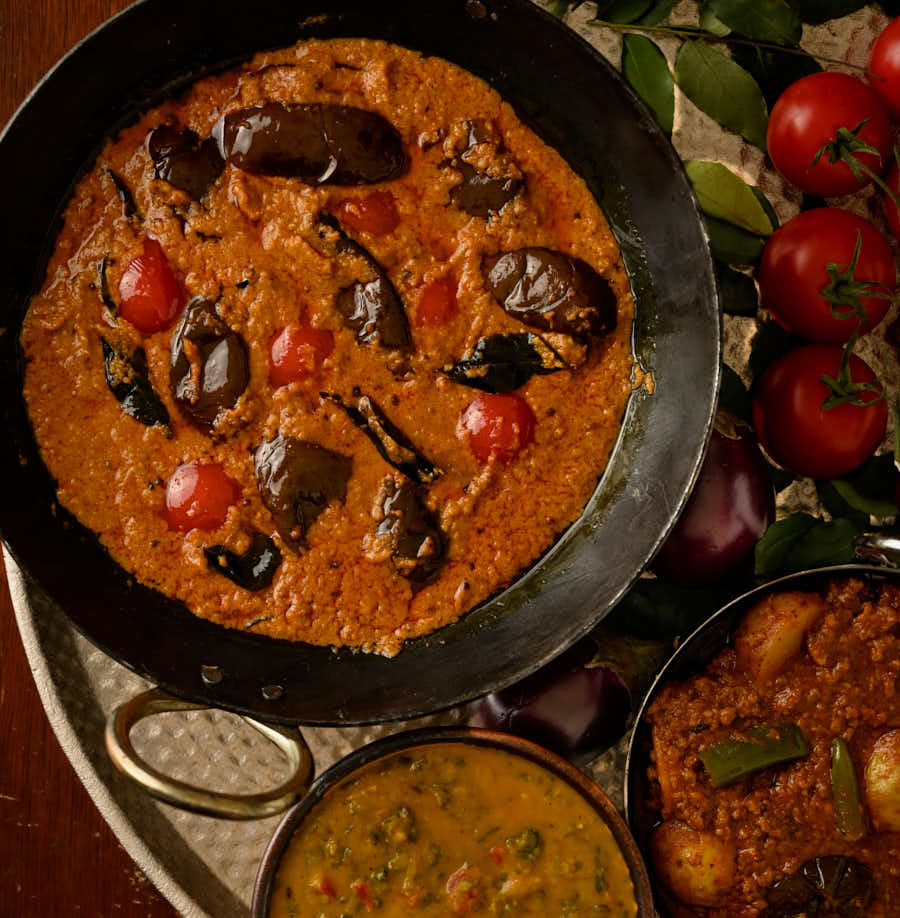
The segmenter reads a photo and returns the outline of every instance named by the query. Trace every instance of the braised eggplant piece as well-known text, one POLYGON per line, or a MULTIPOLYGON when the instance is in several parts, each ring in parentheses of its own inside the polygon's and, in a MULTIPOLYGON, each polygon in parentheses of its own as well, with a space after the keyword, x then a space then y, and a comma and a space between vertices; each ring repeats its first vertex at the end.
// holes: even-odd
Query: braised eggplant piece
POLYGON ((110 260, 109 255, 104 255, 97 267, 97 284, 102 302, 107 309, 115 319, 118 315, 118 308, 110 292, 108 277, 108 268, 110 260))
POLYGON ((409 324, 403 304, 386 273, 364 247, 348 236, 335 218, 325 213, 318 215, 317 230, 319 240, 334 258, 347 255, 363 259, 368 267, 367 276, 340 290, 335 298, 335 306, 346 326, 355 332, 357 341, 364 344, 375 343, 388 350, 403 350, 411 344, 409 324))
POLYGON ((843 856, 821 856, 805 862, 798 871, 775 882, 767 893, 768 905, 758 918, 794 918, 799 915, 819 916, 823 918, 861 918, 873 895, 874 883, 871 871, 857 860, 843 856))
POLYGON ((399 485, 391 478, 386 480, 379 497, 378 514, 380 518, 376 528, 376 537, 390 541, 392 562, 398 573, 416 585, 423 585, 435 577, 444 562, 446 553, 446 540, 433 513, 426 506, 419 487, 406 480, 399 485))
POLYGON ((450 191, 452 203, 470 215, 488 219, 499 213, 523 189, 524 181, 518 174, 511 175, 503 174, 505 170, 501 167, 498 175, 482 170, 466 158, 477 156, 479 146, 486 145, 493 147, 494 158, 500 159, 499 165, 510 167, 510 163, 504 163, 502 142, 495 137, 483 120, 476 119, 467 123, 468 132, 466 149, 459 156, 448 163, 461 175, 462 181, 450 191))
POLYGON ((106 339, 101 337, 106 379, 109 389, 121 405, 124 411, 138 422, 147 426, 159 425, 166 428, 168 436, 172 436, 169 414, 166 407, 153 388, 149 375, 145 351, 141 347, 129 354, 112 346, 106 339))
POLYGON ((408 164, 400 134, 386 119, 374 112, 350 106, 314 103, 287 106, 277 101, 230 112, 218 122, 212 131, 221 157, 239 169, 257 174, 295 178, 309 184, 355 185, 376 183, 397 178, 405 172, 408 164))
POLYGON ((259 492, 263 502, 273 515, 277 530, 287 544, 297 552, 304 546, 309 529, 328 503, 334 500, 345 501, 348 480, 352 471, 352 459, 316 444, 280 434, 271 441, 263 441, 255 452, 255 469, 259 492))
POLYGON ((129 219, 134 216, 138 215, 137 207, 130 189, 124 181, 110 168, 104 166, 104 171, 111 180, 123 206, 125 216, 129 219))
POLYGON ((359 429, 369 438, 383 458, 407 477, 421 484, 428 484, 434 481, 442 472, 417 450, 407 436, 388 419, 370 397, 359 395, 355 404, 348 404, 337 394, 321 392, 320 396, 340 406, 359 429))
POLYGON ((462 177, 460 184, 451 189, 450 197, 454 205, 470 215, 487 219, 499 213, 520 191, 524 184, 524 180, 502 176, 498 177, 477 170, 468 163, 460 162, 455 167, 460 173, 462 177))
POLYGON ((485 258, 483 270, 488 287, 506 313, 529 326, 582 338, 599 337, 613 330, 617 320, 615 295, 607 280, 581 259, 544 248, 530 247, 485 258))
POLYGON ((569 365, 541 336, 530 333, 495 334, 479 340, 469 354, 442 372, 458 383, 492 393, 509 393, 520 387, 534 375, 541 375, 569 369, 569 365))
POLYGON ((211 429, 222 411, 232 408, 246 388, 250 378, 248 349, 242 337, 230 328, 216 312, 214 304, 202 298, 196 298, 188 304, 172 339, 170 359, 170 380, 174 398, 181 409, 190 420, 201 428, 211 429))
POLYGON ((271 538, 261 533, 254 533, 249 547, 243 554, 239 554, 220 544, 204 547, 204 554, 211 569, 225 576, 244 589, 252 591, 260 590, 269 586, 282 559, 281 552, 271 538))
POLYGON ((165 181, 188 194, 194 200, 199 201, 216 181, 225 166, 215 139, 211 136, 201 140, 195 132, 188 128, 179 128, 173 125, 162 125, 151 131, 147 139, 148 151, 154 164, 154 173, 157 178, 165 181))

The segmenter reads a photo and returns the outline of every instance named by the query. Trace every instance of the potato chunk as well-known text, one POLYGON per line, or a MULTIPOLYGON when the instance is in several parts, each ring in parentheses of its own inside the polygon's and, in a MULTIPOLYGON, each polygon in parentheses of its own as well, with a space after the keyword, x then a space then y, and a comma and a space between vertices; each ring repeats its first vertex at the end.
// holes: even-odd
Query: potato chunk
POLYGON ((874 746, 865 770, 865 786, 871 817, 876 829, 888 831, 900 831, 900 729, 895 729, 881 736, 874 746))
POLYGON ((721 905, 733 882, 736 856, 733 846, 719 839, 714 833, 697 831, 681 821, 668 821, 661 824, 653 833, 650 844, 652 861, 662 881, 679 899, 688 904, 706 906, 721 905))
POLYGON ((738 667, 745 672, 758 684, 771 680, 801 649, 806 632, 827 609, 825 601, 816 593, 790 592, 769 595, 754 605, 743 619, 735 634, 735 645, 738 667))

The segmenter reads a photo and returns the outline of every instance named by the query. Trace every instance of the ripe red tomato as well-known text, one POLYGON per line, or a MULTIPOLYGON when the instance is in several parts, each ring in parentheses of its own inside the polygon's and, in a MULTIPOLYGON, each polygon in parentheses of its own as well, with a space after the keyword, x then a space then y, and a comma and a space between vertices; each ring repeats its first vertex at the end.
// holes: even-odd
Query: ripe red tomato
POLYGON ((866 333, 883 319, 890 305, 890 297, 896 286, 896 273, 892 251, 884 236, 868 221, 852 213, 836 208, 820 208, 798 214, 778 229, 767 242, 760 265, 759 284, 763 304, 781 324, 790 331, 815 342, 837 344, 846 343, 860 324, 860 318, 851 303, 832 304, 823 294, 831 286, 833 295, 853 293, 845 281, 832 282, 827 266, 834 265, 835 276, 848 273, 858 238, 861 242, 858 261, 852 273, 854 280, 882 296, 857 296, 867 318, 859 333, 866 333), (832 310, 847 317, 837 318, 832 310))
POLYGON ((437 279, 424 286, 415 315, 415 323, 421 327, 434 327, 444 325, 457 310, 457 283, 451 275, 437 279))
MULTIPOLYGON (((820 377, 824 375, 838 379, 844 350, 837 346, 812 344, 796 348, 783 355, 764 371, 755 388, 752 411, 754 427, 760 442, 773 459, 793 473, 823 479, 840 477, 856 468, 875 452, 885 433, 888 410, 886 400, 873 391, 860 391, 859 398, 866 404, 858 405, 848 401, 826 410, 822 406, 832 392, 820 377)), ((850 377, 855 384, 876 382, 875 374, 861 358, 851 354, 849 365, 850 377)))
POLYGON ((473 453, 480 462, 487 462, 493 457, 502 462, 509 462, 534 439, 535 417, 530 407, 522 396, 514 394, 495 394, 483 393, 466 407, 461 416, 459 428, 460 435, 466 437, 473 453))
POLYGON ((278 387, 307 378, 317 372, 326 357, 332 352, 334 344, 332 333, 328 330, 294 324, 282 328, 270 341, 270 380, 274 386, 278 387))
POLYGON ((900 116, 900 18, 895 18, 884 28, 876 40, 870 53, 868 78, 872 87, 895 116, 900 116))
POLYGON ((834 162, 830 161, 830 149, 819 154, 828 143, 836 140, 840 129, 855 133, 858 141, 874 148, 879 153, 853 152, 850 135, 838 144, 847 155, 851 154, 870 171, 880 175, 887 167, 891 157, 892 134, 888 110, 873 89, 858 78, 841 73, 825 71, 805 76, 788 87, 776 102, 770 115, 767 136, 768 152, 777 170, 790 182, 805 192, 826 197, 851 193, 866 185, 872 179, 864 174, 859 180, 840 157, 834 162))
POLYGON ((189 462, 179 466, 167 482, 164 516, 170 528, 175 531, 187 532, 193 529, 211 530, 220 526, 225 520, 229 507, 239 499, 241 492, 239 487, 218 464, 202 464, 198 462, 189 462))
POLYGON ((377 236, 384 235, 393 231, 399 225, 400 219, 392 193, 385 191, 377 191, 362 197, 344 199, 337 204, 337 211, 340 222, 355 232, 367 232, 377 236))
POLYGON ((131 261, 123 272, 119 284, 119 314, 143 333, 148 334, 164 330, 169 327, 181 310, 183 303, 183 294, 159 242, 147 236, 144 240, 142 254, 131 261))

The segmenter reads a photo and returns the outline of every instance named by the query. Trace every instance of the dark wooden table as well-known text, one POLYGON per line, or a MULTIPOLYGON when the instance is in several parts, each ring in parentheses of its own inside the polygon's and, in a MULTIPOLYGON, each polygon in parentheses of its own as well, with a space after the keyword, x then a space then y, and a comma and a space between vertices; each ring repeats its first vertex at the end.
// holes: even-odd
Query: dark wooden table
MULTIPOLYGON (((73 918, 177 918, 177 913, 144 877, 112 834, 69 764, 47 722, 16 628, 4 570, 0 564, 0 809, 0 918, 73 918)), ((0 0, 0 124, 4 126, 32 87, 64 52, 107 17, 129 4, 124 0, 0 0)))

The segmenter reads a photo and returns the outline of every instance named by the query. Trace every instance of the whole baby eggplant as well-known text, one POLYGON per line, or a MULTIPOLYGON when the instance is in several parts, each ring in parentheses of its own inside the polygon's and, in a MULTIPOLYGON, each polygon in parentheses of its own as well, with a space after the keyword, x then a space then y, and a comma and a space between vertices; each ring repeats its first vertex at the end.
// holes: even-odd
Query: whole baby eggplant
POLYGON ((343 501, 346 496, 347 485, 353 466, 351 459, 314 443, 279 434, 273 440, 262 442, 255 451, 254 463, 259 492, 263 502, 272 514, 277 530, 286 543, 296 552, 305 545, 307 532, 318 516, 332 500, 343 501))
POLYGON ((654 641, 640 641, 624 635, 596 632, 580 641, 553 661, 513 685, 484 697, 470 709, 468 724, 508 732, 535 742, 571 759, 586 759, 609 747, 623 736, 632 710, 666 655, 664 645, 654 641))
POLYGON ((170 382, 174 398, 180 409, 195 425, 208 430, 213 428, 220 413, 233 407, 247 387, 250 377, 248 348, 243 338, 218 315, 214 304, 202 298, 195 298, 187 306, 181 320, 172 337, 170 359, 170 382))
POLYGON ((397 178, 406 171, 407 161, 400 135, 386 119, 374 112, 349 106, 317 103, 286 105, 276 101, 229 112, 216 123, 212 133, 222 158, 238 168, 251 173, 294 178, 309 184, 353 185, 375 183, 397 178))
POLYGON ((691 495, 674 528, 651 565, 655 574, 669 582, 692 587, 713 585, 749 569, 755 545, 775 516, 775 495, 769 467, 748 427, 720 414, 710 440, 706 457, 691 495))
POLYGON ((609 282, 581 259, 545 248, 529 247, 485 258, 482 266, 487 286, 506 313, 528 326, 584 339, 602 336, 615 328, 617 320, 616 299, 609 282))

